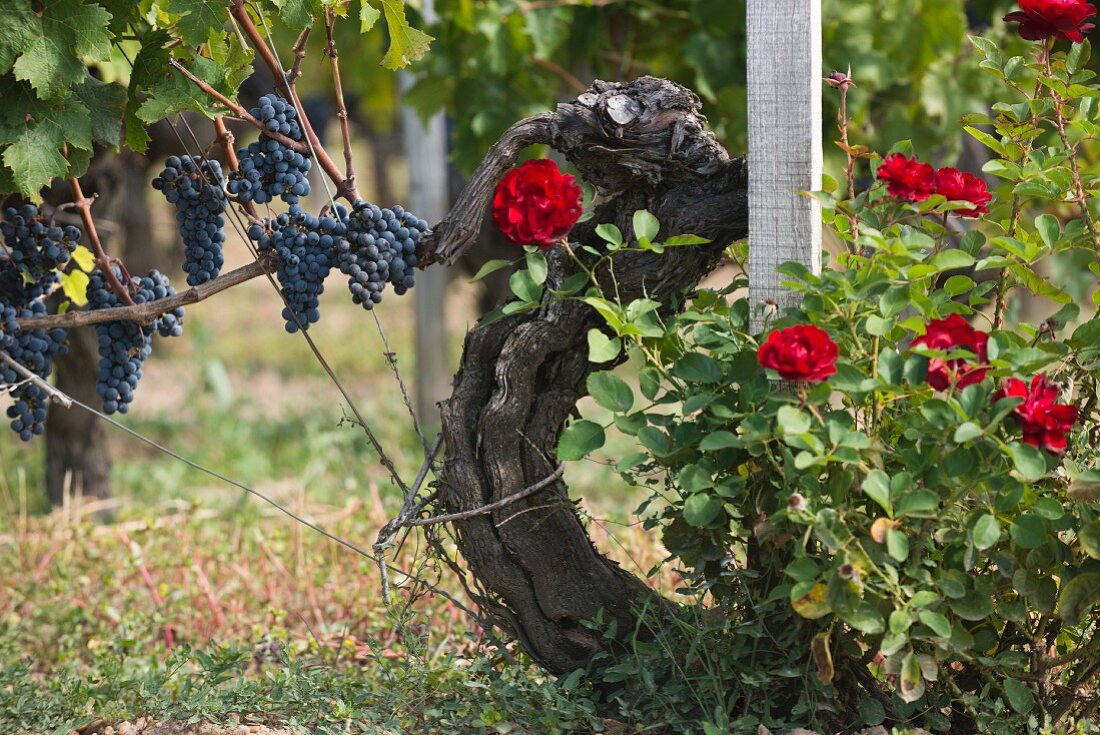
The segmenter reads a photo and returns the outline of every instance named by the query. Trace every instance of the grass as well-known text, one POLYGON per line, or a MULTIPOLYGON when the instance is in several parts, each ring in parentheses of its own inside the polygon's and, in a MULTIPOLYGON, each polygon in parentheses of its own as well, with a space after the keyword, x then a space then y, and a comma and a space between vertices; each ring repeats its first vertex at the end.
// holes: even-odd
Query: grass
MULTIPOLYGON (((44 442, 24 444, 4 430, 0 441, 0 732, 64 732, 93 723, 147 718, 266 724, 317 732, 596 732, 619 726, 599 717, 590 695, 574 683, 548 681, 512 647, 498 647, 457 605, 398 574, 392 603, 383 603, 378 567, 232 487, 111 429, 113 500, 47 511, 42 491, 44 442)), ((199 463, 251 486, 358 546, 369 547, 378 530, 400 505, 400 498, 358 425, 344 420, 348 410, 300 337, 282 331, 278 298, 267 282, 256 281, 189 309, 184 339, 158 341, 126 425, 199 463)), ((371 318, 342 297, 343 285, 333 279, 320 323, 310 332, 405 478, 415 474, 423 455, 371 318)), ((638 498, 606 465, 588 461, 568 470, 575 495, 585 496, 594 541, 629 569, 642 574, 663 556, 655 539, 629 523, 638 498)), ((389 340, 407 380, 413 375, 411 300, 390 296, 380 309, 389 340)), ((421 536, 412 536, 395 556, 394 562, 451 593, 462 589, 457 579, 426 557, 421 536)), ((456 364, 465 319, 456 316, 446 359, 456 364)), ((449 315, 466 314, 471 294, 459 286, 449 315)), ((667 592, 677 581, 670 577, 653 580, 667 592)))

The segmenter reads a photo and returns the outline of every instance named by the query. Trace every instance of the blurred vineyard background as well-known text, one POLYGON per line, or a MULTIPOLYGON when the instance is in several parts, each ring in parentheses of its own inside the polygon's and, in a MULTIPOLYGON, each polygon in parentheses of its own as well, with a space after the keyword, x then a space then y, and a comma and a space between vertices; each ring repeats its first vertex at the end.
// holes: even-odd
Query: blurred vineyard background
MULTIPOLYGON (((232 487, 112 428, 106 433, 112 462, 109 499, 71 498, 52 510, 44 492, 45 442, 22 443, 6 429, 0 439, 0 732, 38 718, 44 731, 149 715, 329 727, 357 718, 384 731, 494 731, 608 727, 579 692, 526 676, 505 651, 490 659, 476 652, 485 635, 453 603, 408 583, 389 608, 382 603, 377 568, 232 487)), ((337 37, 357 135, 359 182, 365 197, 383 206, 409 199, 409 175, 402 147, 402 108, 426 117, 444 111, 450 152, 449 197, 507 125, 578 94, 591 79, 627 79, 645 73, 667 76, 697 91, 715 132, 735 154, 745 145, 744 0, 436 0, 437 23, 413 22, 436 37, 431 51, 404 80, 376 64, 385 46, 384 29, 337 37)), ((302 338, 283 332, 278 295, 268 282, 258 279, 187 310, 185 339, 158 342, 132 410, 121 422, 200 464, 243 482, 365 548, 402 500, 302 338)), ((1014 44, 1000 19, 1015 4, 991 0, 824 0, 825 68, 850 69, 857 85, 850 98, 853 142, 881 151, 909 138, 924 160, 978 171, 982 153, 964 139, 959 118, 986 109, 992 85, 977 67, 966 35, 974 30, 1014 44)), ((347 298, 337 273, 322 301, 322 320, 309 331, 406 478, 416 473, 423 455, 372 319, 347 298)), ((604 451, 607 462, 587 461, 567 470, 603 551, 643 575, 663 557, 657 538, 643 531, 631 512, 642 499, 610 467, 630 446, 620 438, 604 451)), ((414 297, 389 295, 377 311, 403 376, 410 382, 419 359, 454 368, 464 333, 501 292, 504 275, 475 285, 467 281, 476 264, 451 276, 443 305, 446 339, 432 351, 415 351, 414 297)), ((177 231, 171 210, 147 184, 161 164, 132 157, 117 164, 139 174, 129 202, 148 206, 148 227, 123 242, 125 258, 149 258, 179 283, 177 231)), ((337 131, 320 34, 313 34, 299 87, 334 142, 337 131)), ((420 568, 427 579, 457 594, 459 587, 450 569, 420 568)), ((413 535, 397 556, 401 564, 417 564, 420 537, 413 535)), ((826 141, 832 141, 837 99, 825 90, 826 141)), ((230 234, 228 267, 246 263, 244 243, 230 234)), ((828 145, 825 170, 840 180, 843 152, 828 145)), ((481 260, 508 252, 487 236, 481 260)), ((307 206, 316 211, 324 201, 324 188, 316 185, 307 206)), ((665 574, 652 582, 671 593, 676 579, 665 574)), ((213 138, 208 125, 193 120, 200 141, 213 138)), ((282 29, 282 48, 289 48, 296 34, 282 29)))

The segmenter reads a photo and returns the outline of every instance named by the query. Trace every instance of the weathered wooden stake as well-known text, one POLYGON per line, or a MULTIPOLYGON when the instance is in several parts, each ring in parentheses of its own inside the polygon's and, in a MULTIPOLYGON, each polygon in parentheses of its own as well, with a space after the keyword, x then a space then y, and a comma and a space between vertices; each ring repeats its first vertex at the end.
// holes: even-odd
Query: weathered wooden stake
MULTIPOLYGON (((428 268, 416 272, 417 285, 412 290, 415 301, 415 343, 416 365, 415 394, 417 413, 429 436, 438 429, 440 420, 437 404, 449 395, 453 368, 448 358, 446 322, 444 306, 449 278, 449 268, 428 268)), ((425 122, 407 105, 401 112, 402 131, 410 175, 408 209, 431 223, 439 221, 449 209, 447 165, 447 146, 444 114, 440 112, 425 122)), ((426 0, 421 7, 425 22, 434 22, 437 18, 431 0, 426 0)), ((411 74, 402 74, 401 91, 410 87, 414 80, 411 74)))
POLYGON ((821 218, 818 203, 798 192, 820 189, 822 165, 821 60, 821 0, 747 0, 748 155, 749 169, 749 257, 750 301, 755 328, 761 328, 772 304, 782 308, 798 304, 796 298, 782 287, 775 267, 786 261, 796 261, 819 273, 821 265, 821 218))

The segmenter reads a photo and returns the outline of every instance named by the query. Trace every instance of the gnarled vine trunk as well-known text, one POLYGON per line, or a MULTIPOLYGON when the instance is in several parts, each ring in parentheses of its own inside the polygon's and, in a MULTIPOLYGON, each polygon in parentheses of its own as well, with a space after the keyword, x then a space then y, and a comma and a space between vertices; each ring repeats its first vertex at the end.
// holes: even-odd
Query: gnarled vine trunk
MULTIPOLYGON (((716 265, 726 245, 747 235, 747 172, 743 160, 731 158, 706 129, 696 95, 666 80, 644 77, 628 84, 598 82, 573 102, 514 125, 486 157, 449 216, 435 228, 429 258, 451 262, 471 245, 496 181, 528 144, 546 143, 565 155, 604 199, 594 218, 575 227, 569 238, 575 252, 585 244, 602 247, 594 231, 598 223, 613 222, 630 238, 633 211, 646 208, 661 221, 661 237, 689 232, 711 239, 710 245, 671 248, 663 254, 633 250, 616 253, 613 264, 618 294, 624 302, 647 295, 671 310, 716 265)), ((470 510, 504 498, 544 479, 556 466, 555 449, 562 430, 584 392, 588 374, 613 366, 588 362, 587 332, 605 326, 601 316, 584 303, 547 295, 537 309, 508 317, 469 333, 451 397, 443 403, 442 418, 446 452, 439 499, 453 512, 470 510)), ((592 545, 563 484, 559 483, 499 510, 456 523, 459 547, 488 597, 479 603, 515 635, 532 657, 552 673, 563 673, 585 665, 601 648, 600 634, 580 624, 603 610, 604 620, 617 619, 620 631, 631 631, 639 607, 665 604, 643 582, 600 554, 592 545)), ((549 256, 549 288, 561 283, 576 267, 560 248, 549 256)))

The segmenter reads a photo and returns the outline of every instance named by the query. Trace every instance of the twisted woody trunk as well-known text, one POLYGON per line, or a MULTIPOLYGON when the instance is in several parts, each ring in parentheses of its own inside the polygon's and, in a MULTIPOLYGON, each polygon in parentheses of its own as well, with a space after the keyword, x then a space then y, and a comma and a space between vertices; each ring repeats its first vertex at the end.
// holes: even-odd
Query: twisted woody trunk
MULTIPOLYGON (((424 250, 428 261, 452 262, 472 245, 497 181, 529 144, 546 144, 563 154, 598 191, 602 201, 592 219, 575 227, 569 238, 575 252, 583 245, 602 247, 594 226, 607 222, 616 224, 626 237, 632 237, 632 214, 646 208, 661 221, 661 237, 690 232, 712 240, 709 245, 668 249, 664 254, 622 250, 613 260, 615 283, 623 303, 644 296, 660 301, 666 311, 677 309, 685 296, 717 264, 726 245, 747 235, 747 171, 743 159, 732 159, 706 129, 696 94, 661 78, 643 77, 627 84, 595 82, 588 91, 555 111, 516 123, 490 151, 447 218, 437 225, 424 250)), ((449 512, 467 511, 498 501, 544 479, 556 468, 555 449, 561 432, 584 392, 588 374, 614 366, 588 362, 587 333, 591 328, 606 328, 601 317, 584 303, 546 295, 539 308, 480 327, 468 335, 452 395, 441 407, 446 453, 439 498, 449 512)), ((542 491, 494 512, 455 523, 458 543, 484 594, 478 602, 495 621, 514 634, 534 660, 555 674, 583 667, 602 647, 599 633, 580 624, 603 610, 604 620, 617 620, 619 631, 631 631, 640 608, 666 605, 645 583, 599 553, 589 539, 562 480, 542 491)), ((550 255, 547 288, 557 288, 577 267, 560 247, 550 255)))

